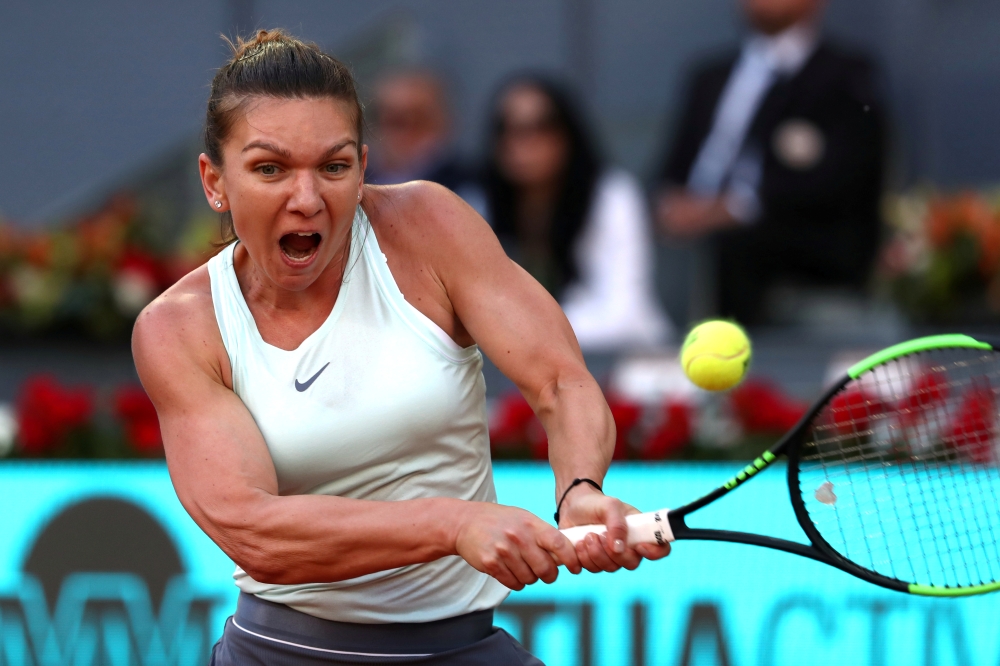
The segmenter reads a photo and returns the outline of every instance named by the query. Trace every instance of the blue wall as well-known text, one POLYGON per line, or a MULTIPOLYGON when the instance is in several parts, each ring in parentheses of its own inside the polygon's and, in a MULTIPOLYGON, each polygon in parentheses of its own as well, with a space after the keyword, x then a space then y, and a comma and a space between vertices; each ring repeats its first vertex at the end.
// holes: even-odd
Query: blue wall
MULTIPOLYGON (((0 213, 26 223, 46 221, 74 211, 163 157, 165 150, 196 138, 202 119, 209 80, 226 55, 218 34, 280 25, 330 48, 356 66, 387 56, 421 61, 443 68, 454 81, 461 144, 470 151, 480 145, 483 112, 494 86, 512 70, 528 67, 560 71, 583 87, 614 158, 635 171, 648 172, 659 156, 688 63, 708 51, 735 45, 741 30, 735 0, 508 0, 502 3, 461 0, 375 0, 359 3, 299 0, 271 3, 249 0, 175 0, 169 3, 138 3, 116 0, 67 3, 52 0, 0 2, 0 154, 0 213)), ((986 0, 834 0, 829 3, 829 31, 874 53, 883 64, 895 118, 900 178, 949 184, 991 182, 1000 179, 1000 82, 1000 42, 995 37, 1000 4, 986 0)))
MULTIPOLYGON (((808 664, 994 666, 1000 656, 1000 597, 995 595, 959 600, 927 600, 882 590, 812 561, 752 547, 726 544, 680 543, 666 561, 643 564, 637 572, 572 576, 564 573, 554 585, 538 584, 511 596, 498 613, 498 622, 530 646, 547 664, 660 665, 727 664, 731 665, 808 664)), ((198 529, 176 501, 165 469, 161 464, 41 465, 6 463, 0 471, 0 664, 65 664, 99 663, 105 648, 123 657, 116 664, 200 664, 235 602, 231 562, 198 529), (48 609, 40 582, 21 573, 47 525, 63 511, 93 499, 111 497, 139 506, 161 526, 180 554, 182 573, 170 580, 159 608, 152 608, 145 580, 138 574, 75 575, 64 580, 53 609, 48 609)), ((725 480, 734 469, 729 465, 622 465, 612 469, 606 489, 645 509, 678 504, 725 480)), ((787 503, 783 469, 771 469, 704 513, 697 525, 730 527, 798 539, 798 529, 787 503)), ((544 466, 498 464, 496 478, 500 499, 549 517, 552 510, 552 476, 544 466)), ((66 543, 64 553, 82 552, 81 543, 66 543)))

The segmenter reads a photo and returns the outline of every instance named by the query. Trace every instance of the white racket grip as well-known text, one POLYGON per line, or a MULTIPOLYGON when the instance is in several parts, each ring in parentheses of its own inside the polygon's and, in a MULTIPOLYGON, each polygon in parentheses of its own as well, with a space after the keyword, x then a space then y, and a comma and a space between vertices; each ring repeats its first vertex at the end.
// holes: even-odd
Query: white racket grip
MULTIPOLYGON (((625 516, 628 527, 628 534, 627 545, 631 547, 641 543, 653 543, 661 545, 675 540, 667 518, 668 509, 663 509, 658 511, 625 516)), ((571 527, 560 531, 575 545, 584 539, 587 534, 593 533, 602 535, 606 533, 607 529, 605 525, 586 525, 571 527)))

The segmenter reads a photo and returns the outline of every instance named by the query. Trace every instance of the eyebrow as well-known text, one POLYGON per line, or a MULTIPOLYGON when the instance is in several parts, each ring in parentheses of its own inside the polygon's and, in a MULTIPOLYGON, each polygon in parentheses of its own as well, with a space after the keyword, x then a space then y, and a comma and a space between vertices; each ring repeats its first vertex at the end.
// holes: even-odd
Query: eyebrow
MULTIPOLYGON (((291 159, 291 153, 285 149, 279 147, 267 142, 259 141, 253 141, 245 146, 241 152, 245 153, 250 150, 255 148, 270 151, 286 159, 291 159)), ((335 145, 326 151, 321 157, 321 161, 327 159, 340 151, 350 145, 357 145, 356 141, 351 139, 335 145)))
POLYGON ((267 150, 287 159, 291 159, 291 153, 284 149, 263 141, 253 141, 245 146, 241 152, 244 153, 255 148, 267 150))
POLYGON ((321 161, 329 158, 339 152, 346 147, 350 145, 357 146, 357 142, 352 139, 348 140, 335 145, 326 151, 321 158, 321 161))

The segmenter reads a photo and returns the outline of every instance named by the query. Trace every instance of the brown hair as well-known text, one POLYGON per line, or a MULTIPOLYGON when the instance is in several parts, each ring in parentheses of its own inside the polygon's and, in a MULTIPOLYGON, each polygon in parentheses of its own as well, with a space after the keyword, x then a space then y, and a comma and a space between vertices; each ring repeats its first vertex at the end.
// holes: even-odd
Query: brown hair
MULTIPOLYGON (((213 79, 207 109, 204 137, 206 154, 215 166, 222 166, 222 147, 239 115, 252 97, 297 98, 333 98, 347 102, 352 109, 358 140, 357 149, 360 157, 363 141, 363 111, 352 75, 346 65, 321 50, 316 44, 299 40, 279 29, 258 31, 252 39, 237 38, 236 44, 225 38, 232 50, 231 59, 220 68, 213 79)), ((222 237, 224 244, 236 239, 231 213, 223 213, 222 237)))

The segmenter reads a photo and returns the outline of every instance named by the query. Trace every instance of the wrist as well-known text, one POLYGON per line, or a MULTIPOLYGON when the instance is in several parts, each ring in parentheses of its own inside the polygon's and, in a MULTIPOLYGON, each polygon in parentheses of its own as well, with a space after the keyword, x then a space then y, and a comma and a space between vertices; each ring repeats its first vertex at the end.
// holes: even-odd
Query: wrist
POLYGON ((458 542, 471 517, 473 506, 478 503, 450 498, 437 498, 429 501, 435 502, 433 509, 440 520, 439 524, 443 532, 439 537, 439 543, 446 544, 444 555, 458 555, 458 542))
POLYGON ((565 511, 568 506, 572 504, 571 495, 575 494, 580 497, 584 492, 595 493, 603 495, 603 490, 601 485, 598 481, 585 477, 578 477, 568 484, 565 489, 559 496, 554 517, 556 525, 560 524, 561 516, 565 515, 565 511), (588 490, 577 490, 584 488, 588 490))

